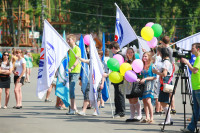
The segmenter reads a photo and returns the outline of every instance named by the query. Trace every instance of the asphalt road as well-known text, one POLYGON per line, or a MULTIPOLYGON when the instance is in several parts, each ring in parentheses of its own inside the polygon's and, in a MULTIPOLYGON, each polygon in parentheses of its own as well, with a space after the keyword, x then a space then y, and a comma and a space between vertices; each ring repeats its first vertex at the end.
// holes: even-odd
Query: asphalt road
MULTIPOLYGON (((105 104, 105 108, 100 110, 100 115, 96 117, 92 115, 94 109, 87 110, 87 116, 82 116, 74 115, 72 116, 66 115, 67 110, 59 110, 55 108, 55 103, 56 99, 54 89, 52 92, 50 98, 54 101, 50 103, 45 103, 43 98, 42 101, 36 97, 37 75, 37 68, 33 68, 31 75, 31 83, 27 83, 22 87, 23 97, 23 108, 18 110, 12 108, 15 104, 14 88, 14 84, 12 79, 10 94, 10 99, 8 109, 0 109, 0 133, 60 133, 64 132, 73 133, 88 133, 92 132, 99 133, 127 133, 132 132, 136 133, 149 132, 155 133, 156 132, 161 132, 161 126, 157 125, 165 119, 165 115, 160 116, 156 114, 154 117, 155 123, 151 124, 144 124, 139 122, 129 123, 124 122, 129 116, 129 107, 128 100, 126 100, 126 118, 113 119, 112 116, 110 103, 108 100, 105 104)), ((171 115, 174 122, 174 126, 165 126, 165 132, 180 132, 180 128, 184 128, 184 111, 182 102, 181 87, 180 85, 181 81, 180 79, 178 85, 176 92, 175 99, 176 111, 177 111, 176 115, 171 115)), ((81 110, 83 101, 83 96, 80 90, 80 87, 77 83, 76 92, 76 100, 78 109, 81 110)), ((187 96, 186 112, 187 118, 191 117, 191 107, 187 96)), ((114 108, 113 99, 113 87, 114 86, 110 85, 111 97, 111 102, 114 108)), ((2 100, 2 107, 4 104, 4 98, 5 94, 3 89, 2 100)), ((145 118, 145 114, 143 114, 143 118, 145 118)))

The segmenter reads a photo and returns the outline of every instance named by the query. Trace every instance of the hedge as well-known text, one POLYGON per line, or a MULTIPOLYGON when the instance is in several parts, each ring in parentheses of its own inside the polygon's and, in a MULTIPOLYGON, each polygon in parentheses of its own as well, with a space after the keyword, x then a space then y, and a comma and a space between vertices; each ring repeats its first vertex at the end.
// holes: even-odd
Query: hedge
POLYGON ((37 53, 32 53, 33 61, 33 67, 38 67, 39 66, 40 54, 41 53, 35 54, 37 53))

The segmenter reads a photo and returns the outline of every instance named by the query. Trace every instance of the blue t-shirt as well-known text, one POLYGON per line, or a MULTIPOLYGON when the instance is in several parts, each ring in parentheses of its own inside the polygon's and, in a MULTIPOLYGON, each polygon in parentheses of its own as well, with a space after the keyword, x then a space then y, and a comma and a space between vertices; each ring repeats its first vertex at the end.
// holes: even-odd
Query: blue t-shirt
MULTIPOLYGON (((192 66, 193 66, 196 59, 196 56, 192 54, 191 57, 191 59, 189 61, 192 66)), ((190 74, 192 74, 191 70, 189 69, 190 74)))

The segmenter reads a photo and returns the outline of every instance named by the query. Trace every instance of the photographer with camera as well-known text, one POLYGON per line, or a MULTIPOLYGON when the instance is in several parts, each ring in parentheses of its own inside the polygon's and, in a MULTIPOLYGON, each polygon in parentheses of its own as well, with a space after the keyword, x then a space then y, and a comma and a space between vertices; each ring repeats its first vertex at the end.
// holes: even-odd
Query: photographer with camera
POLYGON ((193 66, 191 65, 187 59, 183 58, 181 58, 181 62, 187 65, 188 65, 189 68, 192 72, 191 80, 192 84, 193 92, 192 91, 193 101, 193 114, 192 119, 190 123, 187 128, 183 129, 180 130, 183 132, 194 132, 196 127, 199 116, 200 99, 200 43, 195 43, 193 44, 192 45, 192 50, 191 48, 192 54, 194 54, 196 57, 196 59, 193 66))

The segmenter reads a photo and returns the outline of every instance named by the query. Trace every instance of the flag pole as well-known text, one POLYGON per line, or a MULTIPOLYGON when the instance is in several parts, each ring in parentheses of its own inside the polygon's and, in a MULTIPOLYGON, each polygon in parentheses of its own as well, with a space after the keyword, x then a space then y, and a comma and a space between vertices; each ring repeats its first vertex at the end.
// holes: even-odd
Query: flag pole
MULTIPOLYGON (((111 99, 110 93, 110 89, 108 89, 108 91, 110 104, 111 107, 112 117, 114 120, 114 116, 113 109, 111 99)), ((106 81, 105 83, 107 87, 108 88, 107 83, 106 81)))

